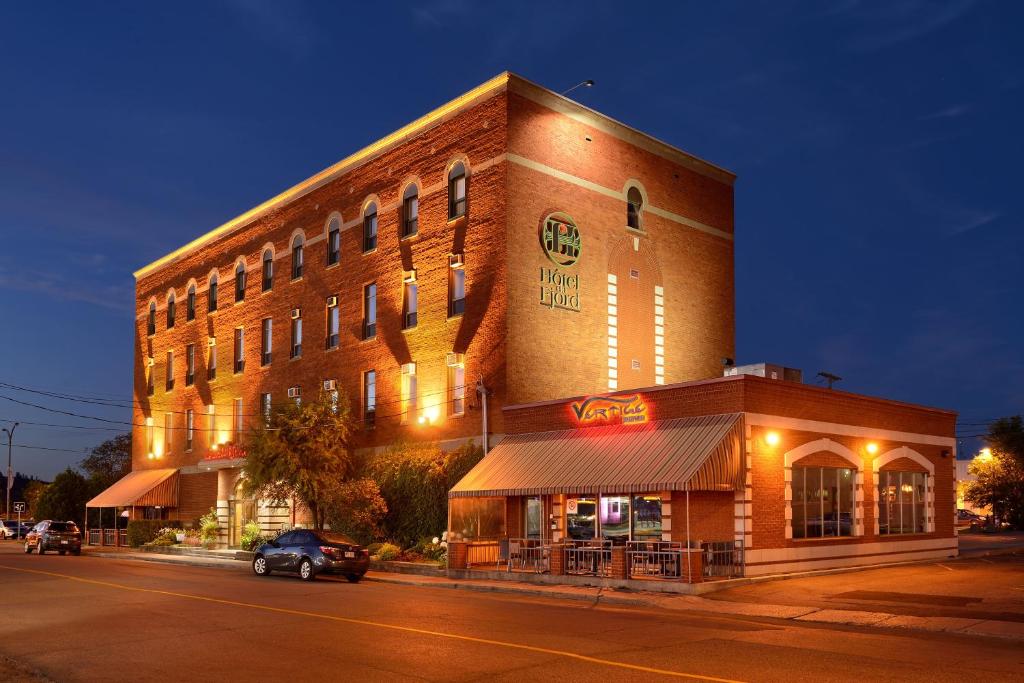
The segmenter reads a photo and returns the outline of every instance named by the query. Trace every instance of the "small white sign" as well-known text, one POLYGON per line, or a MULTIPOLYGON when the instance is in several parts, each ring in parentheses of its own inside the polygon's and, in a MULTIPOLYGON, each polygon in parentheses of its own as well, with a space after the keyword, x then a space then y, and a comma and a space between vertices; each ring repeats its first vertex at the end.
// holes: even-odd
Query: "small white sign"
POLYGON ((577 514, 578 510, 578 502, 576 498, 568 498, 566 505, 566 510, 567 514, 577 514))
POLYGON ((13 502, 13 508, 16 513, 21 513, 25 512, 26 508, 26 502, 13 502))

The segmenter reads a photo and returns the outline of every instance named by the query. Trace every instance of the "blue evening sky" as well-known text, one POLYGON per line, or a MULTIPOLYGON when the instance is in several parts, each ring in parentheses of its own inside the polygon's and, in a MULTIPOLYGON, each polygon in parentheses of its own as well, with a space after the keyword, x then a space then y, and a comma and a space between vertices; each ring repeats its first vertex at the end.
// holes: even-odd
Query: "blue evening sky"
MULTIPOLYGON (((1014 2, 909 0, 806 2, 511 2, 427 1, 410 4, 223 0, 198 2, 4 3, 0 6, 0 383, 128 401, 132 390, 132 271, 507 68, 557 91, 590 77, 598 84, 573 94, 586 105, 736 172, 737 361, 767 361, 843 375, 841 388, 959 410, 965 435, 980 431, 973 423, 1024 410, 1024 375, 1021 192, 1024 4, 1014 2)), ((57 450, 15 448, 15 469, 49 478, 112 431, 22 425, 14 442, 57 450)), ((61 400, 0 387, 0 395, 61 410, 126 421, 128 410, 61 400)), ((0 418, 68 425, 104 425, 0 400, 0 418)))

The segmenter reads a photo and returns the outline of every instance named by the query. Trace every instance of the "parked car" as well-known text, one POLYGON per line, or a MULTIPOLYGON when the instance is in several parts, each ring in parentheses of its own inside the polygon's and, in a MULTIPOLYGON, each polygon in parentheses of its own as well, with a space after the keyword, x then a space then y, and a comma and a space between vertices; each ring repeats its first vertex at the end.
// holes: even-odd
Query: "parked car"
POLYGON ((256 549, 252 565, 254 573, 258 576, 266 576, 275 571, 297 572, 302 580, 311 580, 321 573, 343 574, 350 582, 358 582, 367 571, 369 564, 368 550, 340 533, 299 529, 284 533, 274 540, 264 544, 256 549))
POLYGON ((33 525, 22 521, 19 528, 18 520, 5 520, 2 525, 3 527, 0 531, 0 538, 9 538, 24 539, 29 531, 31 530, 33 525))
POLYGON ((47 550, 57 551, 61 556, 68 552, 78 556, 81 551, 81 534, 76 524, 72 521, 62 521, 44 520, 35 525, 25 538, 25 553, 31 553, 33 549, 40 555, 44 554, 47 550))
POLYGON ((985 517, 977 514, 965 509, 958 509, 957 513, 956 522, 956 526, 968 526, 974 528, 982 527, 985 523, 985 517))

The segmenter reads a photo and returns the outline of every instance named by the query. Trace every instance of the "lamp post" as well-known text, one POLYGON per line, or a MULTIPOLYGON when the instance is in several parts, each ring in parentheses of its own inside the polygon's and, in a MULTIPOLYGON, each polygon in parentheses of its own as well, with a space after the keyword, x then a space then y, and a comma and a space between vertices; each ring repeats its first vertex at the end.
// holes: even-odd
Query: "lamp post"
POLYGON ((5 518, 9 519, 10 515, 10 499, 12 484, 12 452, 13 434, 19 423, 16 421, 10 429, 4 428, 1 430, 7 435, 8 441, 8 463, 6 483, 6 497, 5 518))

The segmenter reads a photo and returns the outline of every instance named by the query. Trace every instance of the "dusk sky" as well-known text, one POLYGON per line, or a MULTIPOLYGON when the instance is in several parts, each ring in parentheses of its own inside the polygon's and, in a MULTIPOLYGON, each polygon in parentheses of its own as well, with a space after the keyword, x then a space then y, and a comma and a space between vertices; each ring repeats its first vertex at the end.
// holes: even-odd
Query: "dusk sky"
POLYGON ((986 420, 1024 411, 1024 299, 1021 171, 1024 85, 1023 4, 926 0, 730 3, 507 2, 326 3, 229 0, 191 3, 2 3, 0 17, 0 422, 24 421, 15 434, 14 469, 47 478, 83 457, 85 450, 126 427, 22 405, 128 422, 132 397, 133 271, 506 69, 559 92, 589 78, 597 85, 572 93, 581 103, 736 173, 737 362, 769 361, 803 369, 808 382, 822 369, 844 377, 838 388, 958 410, 963 435, 978 434, 986 420), (58 399, 14 387, 85 396, 90 402, 58 399))

